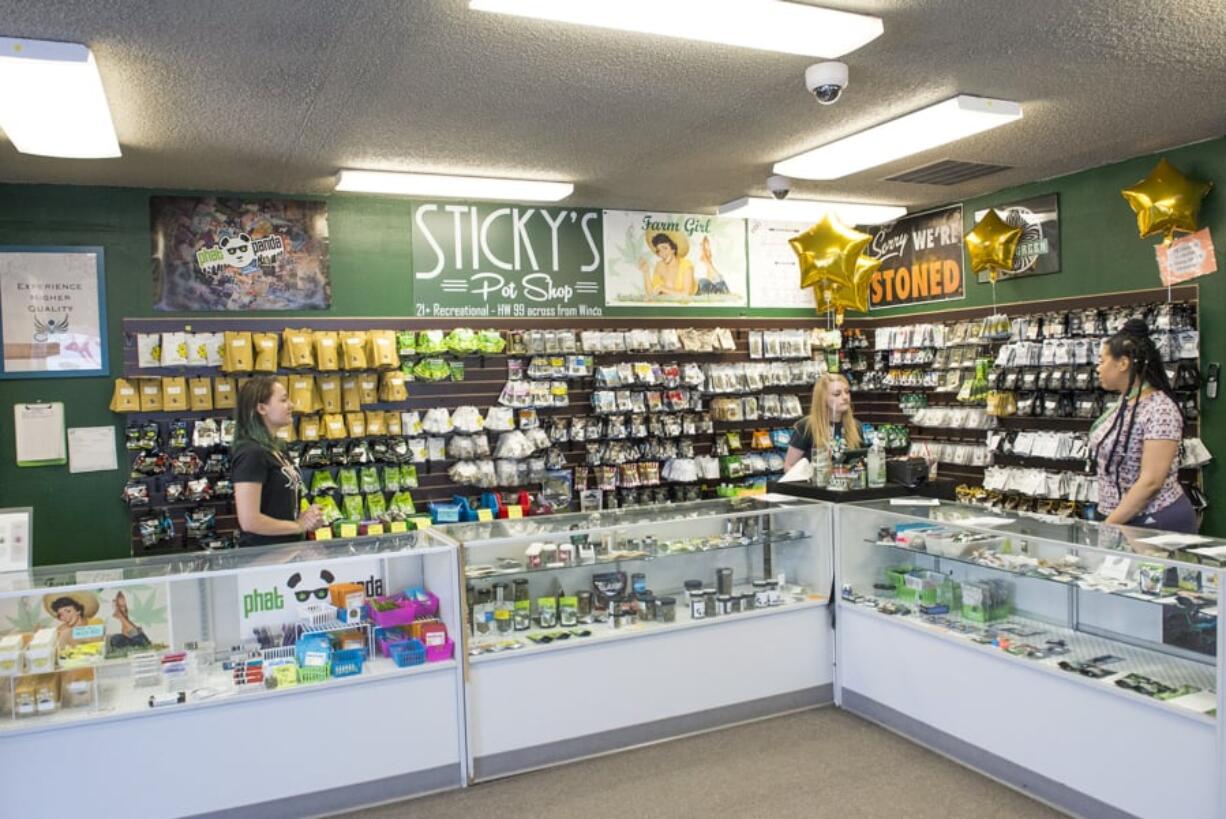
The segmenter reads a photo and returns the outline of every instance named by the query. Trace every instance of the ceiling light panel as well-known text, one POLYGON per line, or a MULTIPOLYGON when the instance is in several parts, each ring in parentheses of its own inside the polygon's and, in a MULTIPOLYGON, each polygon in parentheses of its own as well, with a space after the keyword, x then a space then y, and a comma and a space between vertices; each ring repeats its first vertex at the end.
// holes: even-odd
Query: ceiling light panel
POLYGON ((833 59, 857 49, 881 35, 883 28, 881 18, 779 0, 739 0, 735 3, 710 0, 470 0, 470 9, 553 21, 807 56, 833 59))
POLYGON ((943 145, 1022 119, 1022 106, 1016 102, 965 95, 960 95, 776 163, 772 172, 791 177, 812 180, 826 180, 837 179, 943 145))
POLYGON ((785 222, 819 222, 826 213, 833 213, 846 225, 876 225, 894 221, 907 213, 906 208, 902 206, 875 204, 792 199, 779 200, 753 197, 743 197, 720 206, 717 213, 721 216, 733 216, 741 218, 785 222))
POLYGON ((82 44, 0 37, 0 126, 19 153, 64 158, 109 158, 121 156, 121 152, 99 71, 91 51, 82 44))
POLYGON ((430 174, 387 172, 358 170, 343 170, 338 173, 336 190, 341 191, 391 194, 435 198, 446 198, 519 202, 550 202, 562 200, 574 192, 573 183, 560 182, 430 174))

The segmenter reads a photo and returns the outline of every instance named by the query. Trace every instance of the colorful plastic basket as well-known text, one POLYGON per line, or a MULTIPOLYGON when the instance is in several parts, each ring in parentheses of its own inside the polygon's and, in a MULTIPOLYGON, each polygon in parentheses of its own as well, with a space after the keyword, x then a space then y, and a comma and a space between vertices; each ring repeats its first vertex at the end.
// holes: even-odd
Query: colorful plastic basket
POLYGON ((392 644, 390 651, 391 658, 398 667, 408 667, 423 664, 426 660, 426 648, 421 642, 415 639, 409 640, 392 644))

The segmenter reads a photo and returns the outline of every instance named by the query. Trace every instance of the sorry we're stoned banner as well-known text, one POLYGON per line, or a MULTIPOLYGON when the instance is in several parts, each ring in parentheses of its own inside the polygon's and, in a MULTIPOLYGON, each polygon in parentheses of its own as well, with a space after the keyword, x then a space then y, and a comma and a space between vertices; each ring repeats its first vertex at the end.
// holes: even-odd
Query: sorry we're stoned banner
POLYGON ((963 210, 961 204, 944 208, 907 216, 876 231, 865 255, 882 260, 881 267, 871 280, 869 290, 870 310, 922 303, 965 298, 963 243, 963 210))

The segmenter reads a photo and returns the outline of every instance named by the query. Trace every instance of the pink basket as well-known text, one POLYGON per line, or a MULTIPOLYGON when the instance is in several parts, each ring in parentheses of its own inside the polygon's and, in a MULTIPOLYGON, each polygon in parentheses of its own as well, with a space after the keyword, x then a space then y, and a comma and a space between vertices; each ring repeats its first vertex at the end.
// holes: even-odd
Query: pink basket
POLYGON ((425 649, 426 662, 432 662, 443 661, 451 659, 454 655, 454 643, 451 639, 447 639, 444 643, 433 646, 427 646, 425 649))
MULTIPOLYGON (((400 595, 385 597, 374 597, 368 607, 371 619, 377 626, 386 627, 411 624, 415 617, 417 609, 415 604, 405 599, 400 595), (380 611, 374 606, 375 601, 382 602, 391 602, 397 605, 395 609, 380 611)), ((437 597, 434 603, 437 607, 437 597)))
POLYGON ((437 616, 439 609, 439 598, 434 594, 425 590, 426 601, 409 600, 407 597, 404 598, 408 604, 413 606, 415 610, 414 619, 420 619, 437 616))

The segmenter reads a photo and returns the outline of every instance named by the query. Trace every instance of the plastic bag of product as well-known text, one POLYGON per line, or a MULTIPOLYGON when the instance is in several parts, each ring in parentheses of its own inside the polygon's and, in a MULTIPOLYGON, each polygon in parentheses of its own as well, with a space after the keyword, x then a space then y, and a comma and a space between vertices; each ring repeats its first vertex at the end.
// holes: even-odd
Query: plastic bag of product
POLYGON ((274 333, 253 333, 254 360, 254 371, 258 372, 275 373, 278 368, 278 362, 279 336, 274 333))
POLYGON ((326 331, 316 331, 313 335, 315 360, 316 360, 315 369, 321 372, 334 372, 340 369, 340 359, 339 340, 336 332, 326 331))
POLYGON ((240 331, 226 331, 225 336, 225 345, 222 366, 223 372, 251 372, 254 364, 252 337, 250 332, 240 331))
POLYGON ((338 334, 341 351, 341 362, 345 370, 364 370, 369 366, 366 351, 366 334, 361 331, 342 331, 338 334))

